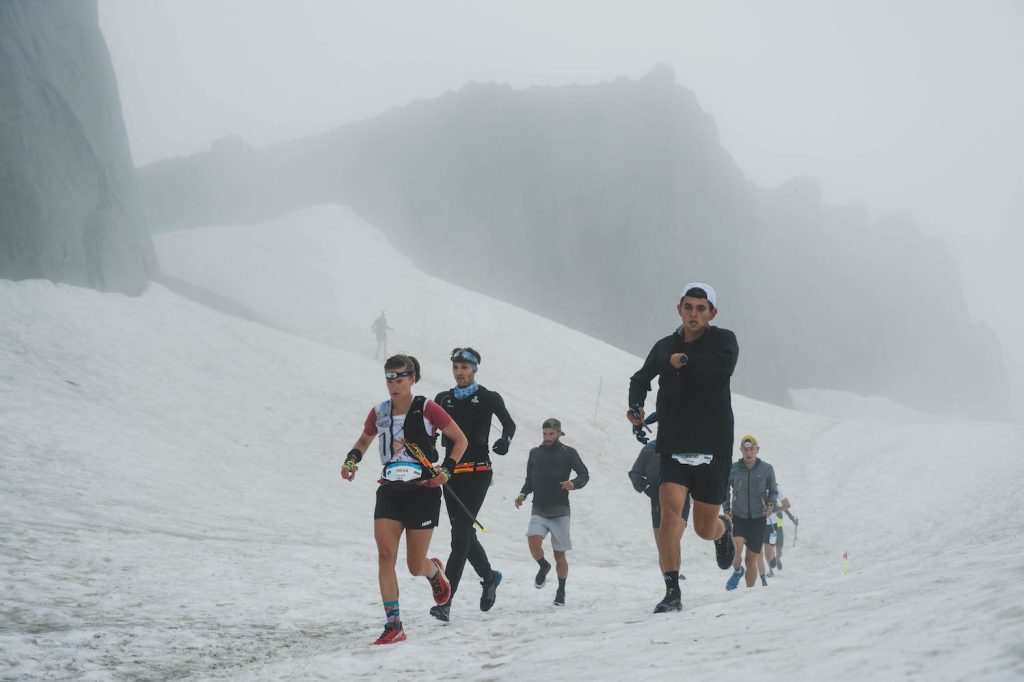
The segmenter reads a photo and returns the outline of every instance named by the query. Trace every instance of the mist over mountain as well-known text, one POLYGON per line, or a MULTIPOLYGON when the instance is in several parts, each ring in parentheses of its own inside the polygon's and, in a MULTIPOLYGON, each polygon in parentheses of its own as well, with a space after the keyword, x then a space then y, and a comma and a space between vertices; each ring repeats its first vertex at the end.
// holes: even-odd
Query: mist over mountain
POLYGON ((864 207, 824 205, 816 181, 800 177, 772 190, 753 185, 722 148, 715 124, 667 67, 658 67, 645 77, 574 86, 513 89, 505 85, 477 84, 318 135, 256 151, 239 138, 223 138, 209 152, 155 163, 139 171, 145 204, 153 230, 259 222, 311 204, 334 202, 350 206, 427 271, 465 287, 503 299, 642 355, 678 322, 673 309, 683 282, 707 280, 719 290, 719 324, 737 331, 741 352, 733 387, 748 396, 786 405, 790 388, 832 388, 886 396, 919 409, 992 418, 1006 417, 1007 388, 998 340, 988 326, 972 324, 955 263, 943 243, 924 237, 908 215, 869 220, 864 207))
POLYGON ((44 2, 0 2, 0 278, 18 279, 41 278, 104 290, 138 295, 156 266, 151 237, 144 224, 113 66, 98 24, 96 0, 56 0, 44 2))

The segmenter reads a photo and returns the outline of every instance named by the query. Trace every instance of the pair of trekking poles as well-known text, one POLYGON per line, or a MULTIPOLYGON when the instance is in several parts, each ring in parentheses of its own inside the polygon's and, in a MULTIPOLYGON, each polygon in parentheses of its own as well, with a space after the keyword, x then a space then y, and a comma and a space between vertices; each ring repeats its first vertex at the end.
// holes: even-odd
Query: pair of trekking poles
MULTIPOLYGON (((433 464, 429 461, 421 448, 416 444, 406 440, 398 440, 406 449, 409 452, 427 469, 436 473, 436 469, 433 464)), ((486 529, 450 487, 447 487, 445 494, 449 495, 464 510, 468 517, 472 520, 472 524, 478 527, 482 532, 487 533, 486 529)), ((450 475, 454 475, 453 471, 450 475)))

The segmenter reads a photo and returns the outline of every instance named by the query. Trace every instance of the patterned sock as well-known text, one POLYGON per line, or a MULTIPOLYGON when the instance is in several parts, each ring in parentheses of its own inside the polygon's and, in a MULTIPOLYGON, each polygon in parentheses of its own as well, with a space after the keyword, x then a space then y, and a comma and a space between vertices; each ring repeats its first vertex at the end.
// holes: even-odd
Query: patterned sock
POLYGON ((679 585, 679 571, 668 571, 663 574, 664 579, 667 590, 673 590, 677 592, 680 590, 679 585))
POLYGON ((400 623, 400 619, 399 602, 397 601, 389 601, 383 602, 388 624, 395 623, 400 623))

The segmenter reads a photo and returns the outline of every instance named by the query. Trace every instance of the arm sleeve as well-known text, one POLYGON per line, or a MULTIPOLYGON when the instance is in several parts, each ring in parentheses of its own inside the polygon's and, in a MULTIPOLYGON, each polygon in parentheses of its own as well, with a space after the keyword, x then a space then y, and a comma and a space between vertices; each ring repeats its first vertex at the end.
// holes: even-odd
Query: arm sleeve
POLYGON ((719 338, 714 349, 707 353, 688 354, 688 360, 682 371, 700 374, 717 374, 732 375, 738 359, 738 344, 734 333, 728 330, 720 330, 719 338))
POLYGON ((375 408, 371 408, 369 414, 364 422, 363 433, 369 436, 375 436, 378 432, 376 425, 376 413, 375 408))
POLYGON ((643 405, 651 388, 651 381, 660 373, 661 365, 658 359, 658 344, 654 345, 649 353, 642 367, 630 378, 628 400, 628 404, 630 408, 643 405))
POLYGON ((442 407, 432 400, 426 400, 424 407, 424 415, 434 426, 438 430, 444 429, 453 420, 450 416, 442 407))
POLYGON ((532 468, 534 460, 534 454, 532 450, 528 457, 527 468, 525 480, 520 492, 521 495, 526 496, 532 492, 532 468))
POLYGON ((572 480, 573 488, 577 490, 582 488, 589 482, 589 472, 587 468, 583 463, 577 451, 574 448, 571 460, 571 468, 576 474, 576 478, 572 480))
POLYGON ((509 413, 502 398, 499 394, 494 393, 494 414, 498 419, 502 426, 502 432, 501 437, 511 441, 516 431, 516 425, 509 413))

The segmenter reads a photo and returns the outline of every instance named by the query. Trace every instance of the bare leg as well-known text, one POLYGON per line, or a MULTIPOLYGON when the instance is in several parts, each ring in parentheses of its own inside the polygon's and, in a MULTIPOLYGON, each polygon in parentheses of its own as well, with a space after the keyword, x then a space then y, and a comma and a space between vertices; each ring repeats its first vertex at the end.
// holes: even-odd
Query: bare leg
POLYGON ((744 560, 746 570, 744 576, 747 587, 752 587, 755 585, 757 578, 756 567, 757 569, 757 560, 760 553, 756 554, 747 547, 744 560))
POLYGON ((683 506, 687 493, 687 488, 679 484, 663 482, 659 489, 659 497, 661 508, 660 529, 656 537, 659 551, 659 562, 663 573, 679 570, 681 561, 680 556, 680 543, 684 528, 681 516, 683 506))
POLYGON ((433 531, 432 529, 426 529, 410 530, 406 531, 407 561, 408 567, 411 575, 430 577, 434 572, 434 564, 428 559, 427 554, 433 531))
POLYGON ((543 536, 530 535, 532 536, 528 536, 528 544, 531 555, 537 561, 544 559, 544 553, 542 545, 543 540, 543 536))
MULTIPOLYGON (((716 505, 693 500, 693 522, 694 530, 700 538, 707 540, 717 540, 726 532, 725 526, 719 517, 720 511, 720 505, 716 505)), ((676 513, 677 520, 681 522, 681 507, 676 513)))
POLYGON ((735 549, 735 556, 733 566, 734 571, 739 571, 743 555, 743 551, 745 544, 745 538, 741 537, 734 537, 735 549))
POLYGON ((566 555, 566 552, 562 551, 552 550, 556 561, 556 574, 559 579, 566 579, 568 574, 569 567, 566 555))
POLYGON ((378 577, 382 600, 386 602, 398 600, 399 589, 396 571, 397 552, 403 528, 401 522, 389 519, 375 519, 374 524, 374 534, 378 552, 378 577))

